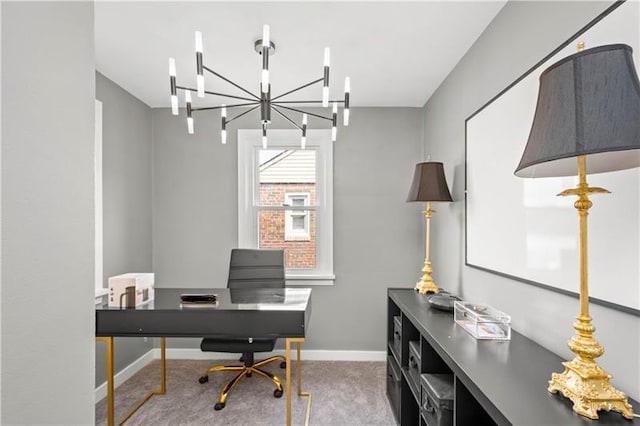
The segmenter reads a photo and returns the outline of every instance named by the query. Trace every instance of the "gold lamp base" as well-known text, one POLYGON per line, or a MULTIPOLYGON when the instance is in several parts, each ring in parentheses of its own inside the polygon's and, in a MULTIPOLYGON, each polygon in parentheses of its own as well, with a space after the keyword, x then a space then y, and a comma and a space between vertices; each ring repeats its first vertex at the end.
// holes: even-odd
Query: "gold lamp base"
POLYGON ((595 329, 591 322, 590 315, 579 315, 574 325, 576 333, 568 342, 568 346, 577 356, 571 361, 563 362, 565 369, 563 373, 553 373, 547 390, 552 393, 560 392, 574 403, 573 409, 576 413, 591 419, 598 419, 597 411, 602 410, 619 412, 622 416, 628 419, 633 419, 633 410, 624 393, 614 388, 610 383, 611 376, 593 360, 604 353, 604 349, 593 336, 595 329))
POLYGON ((573 402, 573 412, 591 419, 599 419, 597 411, 602 410, 619 412, 624 418, 633 419, 633 410, 624 393, 614 388, 609 381, 611 376, 605 371, 593 360, 584 360, 577 357, 571 361, 564 362, 565 369, 564 373, 553 373, 552 378, 549 382, 549 392, 554 393, 560 392, 573 402))
POLYGON ((439 293, 440 290, 433 280, 431 274, 432 270, 430 261, 425 260, 425 264, 422 270, 423 274, 421 280, 417 282, 415 286, 415 290, 421 294, 432 293, 439 293))
POLYGON ((424 266, 422 269, 423 274, 421 280, 416 283, 415 290, 421 294, 432 293, 439 293, 440 288, 435 284, 431 275, 432 269, 429 253, 430 253, 430 224, 431 216, 436 211, 431 209, 431 202, 427 202, 425 211, 426 225, 425 252, 425 259, 424 266))
POLYGON ((552 393, 559 392, 573 402, 573 412, 591 419, 598 419, 597 411, 602 410, 619 412, 622 416, 628 419, 633 419, 633 410, 624 393, 614 388, 610 383, 611 375, 598 365, 595 359, 604 354, 604 349, 593 336, 595 330, 588 310, 587 251, 587 216, 592 203, 589 199, 589 194, 608 193, 606 189, 595 187, 589 187, 586 181, 586 159, 582 155, 578 159, 578 169, 579 183, 577 187, 560 192, 560 196, 576 195, 579 199, 573 204, 579 213, 580 227, 580 312, 573 326, 576 333, 568 342, 568 346, 576 356, 572 361, 563 362, 565 369, 563 373, 553 373, 547 390, 552 393))

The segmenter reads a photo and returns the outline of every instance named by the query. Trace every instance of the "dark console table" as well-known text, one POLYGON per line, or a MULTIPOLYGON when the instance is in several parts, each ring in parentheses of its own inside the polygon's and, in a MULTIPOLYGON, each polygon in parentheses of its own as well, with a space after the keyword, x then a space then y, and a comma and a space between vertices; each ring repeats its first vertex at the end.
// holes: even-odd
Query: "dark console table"
MULTIPOLYGON (((411 289, 389 289, 387 316, 388 366, 387 393, 397 422, 402 425, 427 425, 420 409, 425 391, 415 379, 416 375, 441 373, 453 374, 454 382, 453 421, 456 426, 500 425, 537 426, 570 425, 588 425, 592 426, 615 425, 640 426, 640 418, 626 420, 619 413, 599 411, 600 420, 591 420, 573 413, 571 402, 563 396, 547 392, 547 385, 552 372, 561 372, 563 359, 513 330, 509 341, 476 340, 454 322, 452 313, 430 309, 427 298, 411 289)), ((636 414, 640 411, 640 403, 630 400, 636 414)))

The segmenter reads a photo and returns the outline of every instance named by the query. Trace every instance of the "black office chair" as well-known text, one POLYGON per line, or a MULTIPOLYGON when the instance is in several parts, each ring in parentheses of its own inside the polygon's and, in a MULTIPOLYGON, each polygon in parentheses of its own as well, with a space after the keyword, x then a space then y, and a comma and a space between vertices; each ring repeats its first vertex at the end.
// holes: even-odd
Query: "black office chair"
MULTIPOLYGON (((239 371, 238 375, 225 385, 215 406, 215 410, 220 410, 224 408, 229 394, 236 384, 245 377, 251 377, 255 373, 272 380, 276 387, 273 393, 274 397, 279 398, 284 394, 281 380, 276 376, 259 368, 274 361, 281 361, 280 368, 286 368, 286 362, 284 356, 274 356, 258 362, 254 361, 254 352, 272 352, 277 338, 228 337, 223 337, 204 337, 200 346, 202 351, 214 352, 241 353, 243 365, 218 365, 208 368, 199 379, 199 383, 207 383, 208 375, 216 371, 239 371)), ((231 289, 248 288, 285 288, 284 250, 232 249, 227 286, 231 289)))

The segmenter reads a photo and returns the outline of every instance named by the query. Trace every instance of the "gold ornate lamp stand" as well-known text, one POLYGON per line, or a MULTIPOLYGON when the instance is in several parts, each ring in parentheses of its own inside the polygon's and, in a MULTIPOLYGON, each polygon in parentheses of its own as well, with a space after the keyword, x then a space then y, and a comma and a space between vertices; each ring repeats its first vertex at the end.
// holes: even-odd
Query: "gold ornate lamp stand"
POLYGON ((576 333, 568 342, 568 346, 576 356, 572 361, 563 362, 565 369, 563 373, 553 373, 547 390, 552 393, 560 392, 574 403, 573 410, 580 415, 593 419, 597 419, 599 410, 615 411, 621 413, 624 418, 632 419, 633 415, 632 407, 629 403, 625 394, 613 387, 609 382, 611 375, 598 365, 595 359, 604 353, 604 348, 592 337, 595 330, 589 314, 588 299, 587 225, 588 210, 592 207, 592 203, 589 199, 589 194, 602 193, 610 193, 606 189, 595 187, 589 187, 586 181, 586 159, 583 155, 578 160, 578 170, 579 182, 577 188, 568 189, 557 195, 562 196, 576 195, 579 199, 573 204, 579 213, 580 239, 580 312, 573 326, 576 333))
POLYGON ((431 216, 436 211, 431 209, 431 202, 427 201, 426 204, 426 210, 424 211, 426 219, 426 237, 425 262, 422 270, 423 274, 421 280, 417 282, 415 288, 420 294, 431 293, 439 293, 439 288, 435 283, 431 275, 432 269, 430 258, 430 226, 431 216))

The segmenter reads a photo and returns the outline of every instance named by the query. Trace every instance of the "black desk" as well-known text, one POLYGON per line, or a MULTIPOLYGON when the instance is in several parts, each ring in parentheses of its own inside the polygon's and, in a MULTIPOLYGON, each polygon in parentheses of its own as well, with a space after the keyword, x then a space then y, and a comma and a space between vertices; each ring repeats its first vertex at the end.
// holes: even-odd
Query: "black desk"
MULTIPOLYGON (((402 425, 419 423, 421 390, 409 376, 409 341, 418 341, 421 352, 419 367, 421 373, 454 373, 454 419, 456 425, 494 425, 543 426, 563 425, 600 426, 609 425, 640 426, 640 417, 629 421, 617 413, 599 411, 600 420, 590 420, 573 412, 571 402, 562 396, 547 392, 548 383, 552 372, 562 371, 562 359, 533 341, 512 330, 510 341, 505 342, 476 340, 453 321, 453 314, 428 308, 427 298, 411 289, 388 289, 388 314, 387 331, 389 363, 396 362, 401 367, 400 406, 395 412, 398 422, 402 425), (394 317, 399 317, 401 322, 401 349, 399 354, 394 347, 394 317)), ((640 411, 640 404, 630 399, 635 412, 640 411)))
POLYGON ((300 345, 304 340, 311 312, 311 288, 260 289, 155 289, 155 300, 145 305, 128 309, 110 308, 105 304, 96 307, 96 339, 107 343, 107 387, 108 425, 114 425, 113 337, 161 337, 161 389, 149 393, 128 412, 119 423, 122 424, 153 395, 166 394, 165 337, 241 336, 286 338, 286 387, 287 425, 291 425, 291 377, 290 360, 291 343, 297 344, 298 395, 308 397, 306 424, 310 414, 311 394, 301 391, 300 356, 300 345), (213 293, 217 295, 216 305, 181 306, 180 293, 213 293))

